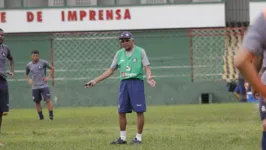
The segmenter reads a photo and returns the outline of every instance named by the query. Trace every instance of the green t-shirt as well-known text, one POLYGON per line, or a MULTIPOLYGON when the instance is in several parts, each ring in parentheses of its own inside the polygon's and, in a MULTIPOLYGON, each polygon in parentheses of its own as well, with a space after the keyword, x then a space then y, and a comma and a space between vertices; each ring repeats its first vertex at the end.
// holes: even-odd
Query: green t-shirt
POLYGON ((128 57, 124 49, 120 49, 118 52, 117 57, 117 64, 120 71, 120 80, 129 79, 135 78, 143 80, 143 72, 142 55, 142 48, 135 46, 133 50, 133 53, 128 57))

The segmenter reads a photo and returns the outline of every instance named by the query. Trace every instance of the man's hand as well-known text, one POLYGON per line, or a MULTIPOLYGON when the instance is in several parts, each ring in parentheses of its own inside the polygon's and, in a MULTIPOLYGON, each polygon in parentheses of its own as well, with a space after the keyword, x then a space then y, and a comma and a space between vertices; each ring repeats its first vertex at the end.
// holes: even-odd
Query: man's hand
POLYGON ((30 79, 28 80, 27 80, 30 85, 32 85, 32 80, 30 79))
POLYGON ((93 80, 90 81, 85 84, 85 88, 92 87, 93 86, 97 83, 111 76, 115 70, 114 68, 110 68, 108 69, 101 75, 93 80))
POLYGON ((14 73, 15 72, 11 71, 6 74, 10 75, 14 80, 14 73))
POLYGON ((85 88, 91 87, 95 85, 96 83, 96 81, 94 80, 92 80, 90 81, 85 84, 85 88))
POLYGON ((43 77, 42 80, 46 82, 51 78, 49 77, 43 77))
POLYGON ((151 87, 155 87, 156 83, 152 78, 150 75, 147 79, 147 81, 151 87))

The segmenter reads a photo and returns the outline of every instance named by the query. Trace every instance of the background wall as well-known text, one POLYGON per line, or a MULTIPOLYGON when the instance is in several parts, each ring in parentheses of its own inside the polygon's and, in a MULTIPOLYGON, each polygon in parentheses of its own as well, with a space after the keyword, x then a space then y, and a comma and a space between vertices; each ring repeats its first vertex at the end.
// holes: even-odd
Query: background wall
MULTIPOLYGON (((117 38, 120 32, 116 31, 110 32, 77 32, 69 34, 63 33, 48 34, 37 35, 39 34, 18 35, 10 34, 6 36, 5 42, 11 49, 16 61, 15 64, 16 75, 14 80, 9 79, 11 103, 11 107, 30 107, 33 105, 31 95, 31 88, 24 79, 25 67, 30 60, 30 52, 34 49, 39 49, 42 58, 47 60, 54 65, 56 70, 54 78, 50 83, 52 92, 52 96, 55 106, 94 106, 98 105, 103 106, 116 105, 119 86, 119 73, 118 71, 110 78, 100 83, 95 88, 85 89, 84 84, 89 80, 103 73, 110 65, 116 51, 120 48, 118 39, 117 38)), ((174 104, 183 104, 198 103, 199 96, 203 93, 213 93, 213 102, 226 102, 235 100, 232 94, 226 91, 226 82, 222 79, 223 69, 223 59, 226 40, 224 36, 225 31, 218 29, 211 32, 199 29, 192 30, 184 29, 173 29, 171 30, 156 30, 132 31, 135 38, 136 45, 143 47, 146 51, 152 66, 152 72, 156 77, 157 87, 153 89, 145 83, 146 89, 147 103, 151 105, 174 104)))

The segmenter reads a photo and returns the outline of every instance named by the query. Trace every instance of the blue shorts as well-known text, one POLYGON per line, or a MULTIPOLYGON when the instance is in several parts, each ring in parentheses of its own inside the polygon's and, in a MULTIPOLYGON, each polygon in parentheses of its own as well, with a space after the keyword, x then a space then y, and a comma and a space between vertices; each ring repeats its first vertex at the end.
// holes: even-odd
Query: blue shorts
POLYGON ((32 92, 32 96, 34 101, 36 102, 40 102, 42 99, 42 95, 45 101, 46 100, 50 100, 50 95, 51 97, 50 92, 50 91, 48 87, 44 87, 44 88, 37 89, 33 89, 32 92))
POLYGON ((262 120, 266 119, 266 106, 264 100, 263 102, 263 98, 264 97, 260 96, 259 103, 259 108, 260 116, 261 120, 262 120))
POLYGON ((144 90, 144 81, 139 79, 128 79, 126 80, 122 80, 120 84, 120 88, 118 104, 118 112, 121 113, 132 113, 132 109, 135 112, 145 112, 146 110, 146 106, 144 90))

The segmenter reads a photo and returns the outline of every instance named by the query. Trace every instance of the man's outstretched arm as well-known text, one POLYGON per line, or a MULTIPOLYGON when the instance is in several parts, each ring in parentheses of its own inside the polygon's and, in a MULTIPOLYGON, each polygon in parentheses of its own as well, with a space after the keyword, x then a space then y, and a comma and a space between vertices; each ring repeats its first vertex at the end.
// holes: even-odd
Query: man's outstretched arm
POLYGON ((109 77, 114 73, 115 69, 113 68, 108 68, 103 74, 93 80, 97 83, 109 77))
POLYGON ((85 86, 86 88, 92 86, 93 86, 97 83, 111 76, 118 67, 117 58, 118 52, 117 52, 114 57, 112 64, 111 64, 110 68, 107 69, 103 74, 92 80, 86 83, 85 86))
POLYGON ((97 83, 111 76, 117 68, 118 67, 117 58, 118 52, 117 52, 114 57, 111 65, 110 68, 107 69, 103 74, 93 80, 97 83))

